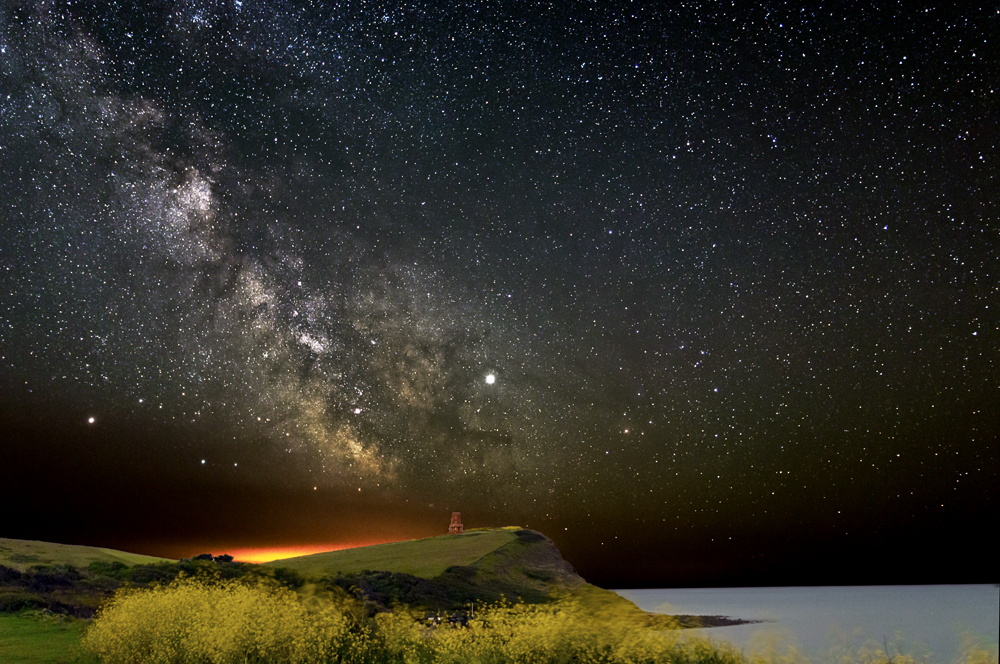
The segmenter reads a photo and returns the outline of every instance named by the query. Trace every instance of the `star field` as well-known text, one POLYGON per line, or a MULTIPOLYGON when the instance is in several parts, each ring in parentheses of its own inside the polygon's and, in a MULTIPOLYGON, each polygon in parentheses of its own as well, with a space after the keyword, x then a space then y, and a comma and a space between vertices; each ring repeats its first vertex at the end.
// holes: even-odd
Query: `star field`
MULTIPOLYGON (((249 0, 119 4, 7 0, 0 11, 0 408, 9 425, 8 495, 41 485, 70 494, 93 481, 111 504, 138 490, 177 541, 202 541, 216 527, 234 540, 329 538, 331 528, 379 537, 430 534, 447 511, 461 509, 470 525, 526 524, 550 535, 587 577, 639 583, 765 581, 782 560, 824 550, 854 552, 946 535, 996 515, 1000 309, 996 9, 910 5, 881 9, 842 3, 815 9, 779 4, 744 8, 716 3, 406 3, 249 0), (223 488, 248 500, 186 526, 163 496, 210 495, 223 488), (342 519, 397 514, 390 533, 342 519), (645 551, 632 572, 612 569, 636 543, 645 551)), ((7 525, 11 537, 60 537, 46 503, 7 525)), ((133 543, 165 537, 134 523, 98 531, 133 543)), ((97 510, 66 531, 83 542, 97 510)))

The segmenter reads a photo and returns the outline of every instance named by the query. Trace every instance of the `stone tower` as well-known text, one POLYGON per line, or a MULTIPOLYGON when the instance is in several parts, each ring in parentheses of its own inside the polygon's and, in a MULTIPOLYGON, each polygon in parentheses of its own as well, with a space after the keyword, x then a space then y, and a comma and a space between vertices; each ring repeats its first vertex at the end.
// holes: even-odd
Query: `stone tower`
POLYGON ((461 521, 461 516, 460 512, 453 512, 451 518, 451 522, 449 526, 449 534, 460 534, 464 532, 464 527, 461 521))

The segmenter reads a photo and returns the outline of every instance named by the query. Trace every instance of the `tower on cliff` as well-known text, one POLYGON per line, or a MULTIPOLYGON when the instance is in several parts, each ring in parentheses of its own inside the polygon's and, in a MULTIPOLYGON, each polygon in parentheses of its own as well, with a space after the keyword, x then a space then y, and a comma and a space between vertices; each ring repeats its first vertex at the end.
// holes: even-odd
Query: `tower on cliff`
POLYGON ((461 512, 453 512, 451 518, 451 522, 449 526, 449 534, 460 534, 464 532, 464 527, 461 521, 461 512))

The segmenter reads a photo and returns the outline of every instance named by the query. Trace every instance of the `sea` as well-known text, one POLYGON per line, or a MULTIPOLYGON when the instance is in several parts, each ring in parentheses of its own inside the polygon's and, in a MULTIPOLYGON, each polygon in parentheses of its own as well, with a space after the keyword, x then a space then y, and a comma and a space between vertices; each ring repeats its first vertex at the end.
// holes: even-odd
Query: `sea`
POLYGON ((690 634, 705 636, 719 642, 729 642, 747 654, 773 652, 778 655, 789 654, 792 647, 813 662, 839 662, 845 653, 861 653, 865 649, 885 650, 891 656, 910 655, 920 662, 947 664, 965 660, 964 649, 971 643, 990 649, 997 649, 1000 626, 1000 585, 925 585, 826 587, 786 587, 711 589, 635 589, 614 591, 647 611, 678 615, 721 615, 739 619, 765 621, 758 623, 691 630, 690 634))

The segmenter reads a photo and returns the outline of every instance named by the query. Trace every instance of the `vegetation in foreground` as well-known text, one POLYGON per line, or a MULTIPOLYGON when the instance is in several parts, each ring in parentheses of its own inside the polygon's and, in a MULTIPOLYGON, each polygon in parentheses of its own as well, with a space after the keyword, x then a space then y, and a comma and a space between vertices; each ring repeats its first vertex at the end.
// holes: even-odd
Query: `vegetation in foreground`
MULTIPOLYGON (((283 567, 284 560, 265 566, 235 563, 230 556, 204 556, 173 562, 105 550, 34 543, 31 551, 16 550, 0 539, 0 662, 46 663, 147 662, 406 662, 490 663, 519 662, 647 662, 739 664, 809 664, 810 660, 786 642, 773 641, 750 647, 745 653, 682 633, 676 628, 704 626, 706 617, 649 615, 622 597, 585 583, 567 566, 544 535, 508 527, 471 537, 451 536, 421 540, 421 551, 386 544, 383 563, 395 571, 355 570, 348 559, 319 555, 300 570, 283 567), (428 554, 431 566, 409 575, 400 566, 420 552, 428 554), (516 606, 500 600, 504 596, 522 599, 516 606), (482 555, 490 538, 496 548, 482 555), (437 546, 449 539, 452 551, 437 546), (103 605, 96 621, 87 620, 103 605)), ((859 649, 836 648, 813 662, 828 664, 921 664, 945 661, 902 653, 890 643, 869 643, 859 649)), ((998 664, 997 651, 968 640, 962 656, 950 664, 998 664)))
POLYGON ((578 596, 569 596, 550 604, 497 604, 467 612, 461 620, 433 622, 421 612, 412 612, 403 607, 373 615, 345 593, 318 590, 301 594, 261 578, 254 583, 235 580, 181 578, 165 586, 142 590, 123 589, 102 609, 83 639, 83 646, 109 664, 132 662, 192 663, 269 662, 445 663, 482 662, 704 662, 737 664, 743 660, 736 651, 695 639, 679 639, 676 630, 656 631, 607 607, 590 606, 578 596))
MULTIPOLYGON (((809 660, 793 648, 773 645, 747 653, 701 638, 687 636, 679 629, 654 629, 614 606, 594 606, 578 593, 547 604, 494 604, 465 614, 463 620, 435 622, 423 614, 402 607, 372 615, 358 602, 338 589, 296 592, 263 577, 252 581, 215 578, 180 578, 167 585, 144 590, 123 588, 99 614, 83 637, 83 649, 106 664, 149 662, 164 664, 260 662, 320 663, 325 662, 424 664, 586 663, 629 664, 808 664, 809 660)), ((831 653, 831 664, 922 664, 924 660, 894 651, 890 644, 870 644, 856 651, 831 653)), ((969 643, 958 664, 997 664, 997 652, 969 643)))

